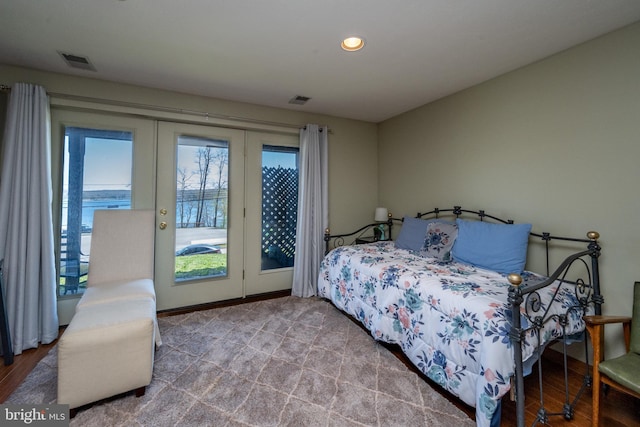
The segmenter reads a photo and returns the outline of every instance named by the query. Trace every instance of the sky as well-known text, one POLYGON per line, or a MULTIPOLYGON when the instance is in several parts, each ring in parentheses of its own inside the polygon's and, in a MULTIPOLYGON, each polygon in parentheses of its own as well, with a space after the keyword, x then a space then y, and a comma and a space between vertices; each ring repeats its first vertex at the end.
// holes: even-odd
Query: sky
POLYGON ((276 167, 280 166, 283 168, 296 168, 296 158, 297 156, 291 153, 283 153, 279 152, 263 151, 262 161, 264 166, 271 167, 276 167))
MULTIPOLYGON (((84 190, 91 190, 112 189, 110 190, 131 189, 132 164, 132 142, 124 140, 109 140, 103 139, 87 138, 85 146, 84 169, 84 190)), ((68 179, 69 157, 68 150, 65 148, 64 157, 63 192, 68 192, 68 179)), ((65 137, 65 146, 66 148, 69 140, 65 137)))
MULTIPOLYGON (((112 190, 131 189, 132 163, 132 153, 133 145, 132 141, 108 139, 87 138, 85 147, 84 190, 95 190, 108 189, 112 190)), ((263 151, 262 160, 264 166, 273 167, 296 168, 297 156, 289 152, 263 151)), ((184 168, 190 173, 197 171, 196 155, 197 149, 203 145, 181 144, 178 157, 178 167, 184 168)), ((69 159, 67 150, 65 150, 64 192, 68 191, 68 175, 69 159)), ((68 143, 67 138, 64 145, 68 143)))

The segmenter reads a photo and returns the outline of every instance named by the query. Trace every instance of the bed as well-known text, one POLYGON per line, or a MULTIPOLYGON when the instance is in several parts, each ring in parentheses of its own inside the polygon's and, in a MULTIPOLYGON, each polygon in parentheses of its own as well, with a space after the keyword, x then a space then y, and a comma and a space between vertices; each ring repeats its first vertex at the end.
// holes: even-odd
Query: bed
MULTIPOLYGON (((436 209, 404 220, 398 239, 355 245, 345 244, 349 237, 357 237, 380 224, 371 224, 349 234, 331 235, 327 229, 325 240, 328 250, 331 244, 336 247, 327 253, 319 269, 318 296, 331 300, 336 307, 357 319, 376 340, 399 345, 406 356, 424 375, 476 409, 477 426, 499 425, 501 398, 510 391, 516 401, 518 426, 524 426, 524 378, 548 344, 560 342, 565 356, 568 343, 585 340, 583 314, 599 313, 603 301, 600 294, 598 263, 600 252, 597 232, 589 232, 587 238, 567 238, 532 232, 531 224, 518 224, 489 215, 483 211, 463 210, 459 205, 451 209, 436 209), (537 240, 545 255, 546 271, 542 275, 524 269, 532 240, 537 240), (553 246, 570 253, 553 272, 548 271, 553 246)), ((562 415, 570 420, 576 402, 584 390, 584 385, 571 402, 567 392, 567 400, 560 413, 552 413, 545 408, 543 398, 537 421, 546 422, 549 415, 562 415)), ((390 237, 395 219, 390 218, 386 225, 390 237)))

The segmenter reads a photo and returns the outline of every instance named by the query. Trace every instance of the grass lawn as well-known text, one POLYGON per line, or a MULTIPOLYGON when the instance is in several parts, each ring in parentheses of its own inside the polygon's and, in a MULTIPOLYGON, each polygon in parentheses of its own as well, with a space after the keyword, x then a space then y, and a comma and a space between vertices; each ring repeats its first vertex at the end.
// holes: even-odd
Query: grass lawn
MULTIPOLYGON (((227 255, 222 254, 209 254, 193 255, 176 257, 176 272, 175 276, 176 280, 184 280, 201 278, 206 277, 214 277, 225 276, 227 273, 227 255)), ((86 286, 88 267, 86 264, 81 264, 81 275, 78 289, 72 290, 72 294, 78 292, 83 293, 86 286)), ((61 274, 59 288, 59 294, 64 296, 66 280, 64 276, 66 273, 64 264, 61 269, 61 274)))
POLYGON ((183 256, 176 257, 176 272, 175 276, 177 280, 182 280, 202 277, 223 276, 227 274, 227 255, 221 253, 217 254, 207 254, 183 256))

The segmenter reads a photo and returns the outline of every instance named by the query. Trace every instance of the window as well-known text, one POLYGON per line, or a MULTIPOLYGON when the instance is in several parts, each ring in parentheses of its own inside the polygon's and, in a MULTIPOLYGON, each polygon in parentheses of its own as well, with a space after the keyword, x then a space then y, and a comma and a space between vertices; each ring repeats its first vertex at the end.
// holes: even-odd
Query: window
POLYGON ((262 265, 262 270, 268 270, 293 266, 294 262, 298 199, 298 155, 299 149, 295 147, 264 145, 262 153, 262 237, 261 241, 262 265))
POLYGON ((98 209, 131 209, 133 132, 74 127, 65 127, 63 171, 63 181, 60 258, 58 295, 82 294, 86 288, 93 217, 93 212, 98 209))
POLYGON ((227 141, 187 136, 178 136, 177 157, 176 215, 176 236, 175 281, 181 281, 213 277, 227 277, 227 240, 228 172, 229 151, 227 141))

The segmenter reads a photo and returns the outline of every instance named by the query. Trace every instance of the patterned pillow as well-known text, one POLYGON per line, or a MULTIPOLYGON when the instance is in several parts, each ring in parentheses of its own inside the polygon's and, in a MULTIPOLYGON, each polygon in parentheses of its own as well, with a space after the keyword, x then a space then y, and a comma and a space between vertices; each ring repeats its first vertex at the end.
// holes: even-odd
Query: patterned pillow
POLYGON ((421 256, 435 258, 443 262, 449 262, 452 260, 451 251, 458 233, 458 228, 456 224, 441 222, 433 222, 428 225, 427 228, 424 244, 420 254, 421 256))

